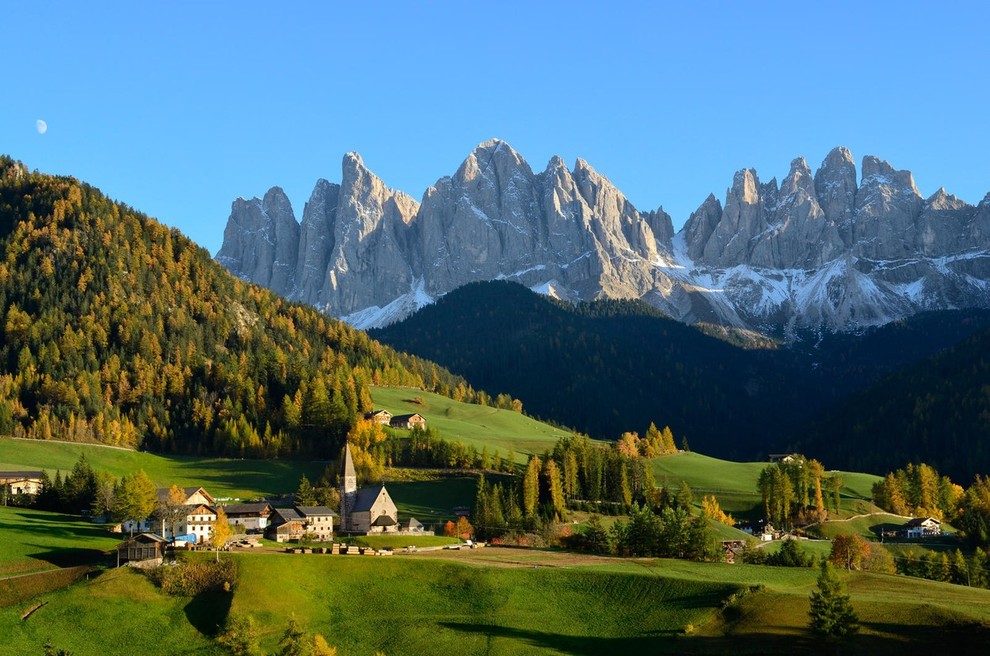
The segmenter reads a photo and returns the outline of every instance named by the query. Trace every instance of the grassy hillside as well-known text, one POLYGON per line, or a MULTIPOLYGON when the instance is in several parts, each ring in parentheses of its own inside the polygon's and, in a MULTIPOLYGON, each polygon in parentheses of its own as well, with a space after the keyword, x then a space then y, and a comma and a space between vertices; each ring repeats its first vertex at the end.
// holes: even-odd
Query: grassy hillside
MULTIPOLYGON (((694 492, 697 502, 703 494, 715 494, 724 510, 741 516, 762 515, 762 502, 757 491, 757 483, 760 471, 768 466, 768 462, 733 462, 719 459, 692 452, 652 459, 652 467, 658 484, 668 483, 676 489, 682 481, 687 481, 694 492)), ((875 481, 880 480, 878 476, 854 472, 840 472, 845 484, 840 494, 842 515, 852 515, 876 510, 871 501, 871 487, 875 481)))
POLYGON ((311 480, 317 480, 327 464, 300 461, 209 458, 186 456, 159 455, 118 448, 108 448, 97 445, 27 440, 0 439, 0 469, 46 469, 52 474, 57 470, 68 472, 83 452, 94 468, 107 470, 117 477, 143 469, 156 484, 163 487, 175 484, 182 486, 203 485, 214 497, 251 498, 294 491, 302 474, 306 474, 311 480))
POLYGON ((29 509, 9 507, 0 507, 0 577, 11 576, 58 567, 90 563, 119 542, 120 538, 109 533, 104 526, 95 525, 78 517, 29 509))
MULTIPOLYGON (((162 596, 136 571, 114 571, 66 590, 43 596, 48 603, 24 621, 19 618, 29 604, 0 609, 4 653, 39 653, 46 638, 76 654, 217 653, 208 640, 225 613, 253 617, 260 631, 263 649, 274 651, 290 616, 296 617, 304 631, 321 633, 346 656, 440 653, 477 654, 568 654, 635 653, 686 654, 821 653, 821 645, 806 632, 808 600, 817 572, 809 569, 689 563, 684 561, 596 558, 560 553, 491 549, 381 558, 270 554, 234 554, 240 576, 232 594, 193 599, 162 596)), ((961 653, 975 653, 990 636, 990 592, 902 577, 842 573, 863 626, 847 653, 896 654, 950 644, 961 653)))
POLYGON ((570 434, 567 430, 558 429, 518 413, 486 406, 458 402, 446 397, 412 388, 392 387, 372 387, 370 391, 376 408, 383 408, 394 414, 419 413, 425 417, 429 425, 438 429, 443 438, 462 442, 466 445, 473 445, 480 450, 486 445, 492 454, 496 448, 500 450, 502 457, 506 457, 510 449, 515 449, 517 462, 524 464, 530 454, 542 454, 545 450, 552 449, 557 440, 570 434))
POLYGON ((210 609, 190 598, 165 596, 144 576, 134 570, 126 568, 107 572, 71 588, 42 596, 39 600, 47 603, 25 620, 19 619, 26 609, 36 605, 37 601, 0 609, 0 632, 4 637, 0 654, 41 655, 48 639, 58 648, 68 650, 75 656, 109 654, 175 654, 218 655, 228 653, 214 644, 209 635, 200 630, 212 631, 225 614, 226 608, 220 605, 210 609))

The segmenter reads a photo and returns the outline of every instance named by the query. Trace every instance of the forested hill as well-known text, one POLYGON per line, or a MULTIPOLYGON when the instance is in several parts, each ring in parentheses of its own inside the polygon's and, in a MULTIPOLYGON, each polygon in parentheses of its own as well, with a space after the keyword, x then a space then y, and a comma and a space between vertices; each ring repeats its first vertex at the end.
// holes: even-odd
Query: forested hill
POLYGON ((465 382, 433 364, 398 353, 311 308, 287 302, 267 290, 239 281, 212 260, 209 254, 179 233, 71 178, 31 173, 21 164, 3 156, 0 167, 0 434, 94 441, 164 452, 205 453, 271 457, 298 454, 325 456, 333 452, 358 413, 371 408, 370 383, 418 385, 444 393, 465 382))
MULTIPOLYGON (((395 347, 435 361, 485 388, 503 390, 523 400, 529 412, 604 438, 616 438, 625 430, 644 431, 651 421, 669 426, 700 452, 731 459, 749 459, 801 445, 809 455, 834 464, 864 469, 881 474, 916 458, 933 464, 963 481, 977 471, 990 471, 990 452, 964 461, 941 451, 945 444, 919 434, 916 439, 865 421, 884 395, 880 385, 872 401, 844 406, 861 414, 844 423, 833 417, 828 437, 813 441, 801 439, 815 417, 890 375, 990 327, 990 312, 979 310, 925 313, 860 335, 832 335, 777 349, 742 349, 660 315, 656 310, 636 301, 601 301, 576 306, 544 298, 515 283, 493 282, 468 285, 450 293, 404 321, 370 334, 395 347), (848 429, 859 422, 871 429, 853 434, 848 429)), ((962 453, 971 435, 959 429, 951 447, 962 453)), ((953 398, 938 412, 949 415, 959 399, 953 398)))
POLYGON ((852 467, 875 471, 888 467, 889 456, 885 449, 902 455, 902 462, 937 462, 939 469, 960 483, 970 484, 974 473, 990 474, 990 330, 983 330, 947 350, 888 376, 867 390, 836 405, 800 432, 796 447, 813 452, 828 451, 835 467, 852 467))
MULTIPOLYGON (((544 298, 515 283, 487 282, 467 285, 448 294, 406 320, 370 334, 395 347, 436 361, 481 386, 491 385, 523 400, 529 412, 601 438, 617 438, 622 431, 645 431, 651 422, 671 426, 676 436, 686 436, 696 449, 728 458, 747 457, 763 449, 768 411, 776 410, 786 377, 770 364, 778 361, 772 351, 744 350, 668 318, 642 302, 607 300, 576 306, 544 298)), ((794 413, 794 408, 786 404, 779 407, 780 414, 794 413)))

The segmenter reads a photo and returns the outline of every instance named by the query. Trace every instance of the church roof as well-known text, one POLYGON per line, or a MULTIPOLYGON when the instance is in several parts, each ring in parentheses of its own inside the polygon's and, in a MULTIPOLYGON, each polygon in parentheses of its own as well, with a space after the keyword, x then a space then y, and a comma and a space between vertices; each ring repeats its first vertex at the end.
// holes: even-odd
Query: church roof
POLYGON ((357 491, 353 507, 349 509, 352 512, 359 512, 370 511, 373 505, 381 493, 384 489, 387 496, 388 494, 383 483, 382 485, 362 488, 357 491))
POLYGON ((393 518, 387 515, 382 515, 375 519, 372 523, 373 526, 394 526, 397 522, 393 518))
POLYGON ((343 475, 345 478, 350 477, 356 477, 356 475, 350 450, 349 443, 345 443, 344 466, 344 470, 343 475))

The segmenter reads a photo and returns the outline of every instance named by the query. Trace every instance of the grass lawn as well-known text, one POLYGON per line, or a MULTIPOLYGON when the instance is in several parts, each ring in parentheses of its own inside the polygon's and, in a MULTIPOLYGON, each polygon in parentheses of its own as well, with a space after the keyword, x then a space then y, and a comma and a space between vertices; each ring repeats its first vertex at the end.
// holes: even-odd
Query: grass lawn
POLYGON ((185 456, 164 456, 143 452, 86 444, 0 438, 0 469, 48 470, 53 476, 56 470, 69 471, 83 452, 94 469, 103 469, 118 477, 143 469, 158 486, 165 487, 175 484, 182 486, 204 486, 214 497, 246 499, 294 491, 298 486, 300 476, 305 473, 313 482, 318 479, 325 468, 325 463, 290 461, 247 460, 185 456))
POLYGON ((388 547, 395 550, 402 549, 408 546, 425 547, 431 547, 461 544, 460 538, 431 535, 406 536, 402 535, 369 535, 345 539, 349 543, 372 548, 378 550, 388 547))
POLYGON ((420 481, 403 481, 387 482, 388 491, 398 509, 400 521, 406 522, 412 516, 428 527, 435 524, 456 518, 453 512, 454 507, 463 506, 471 507, 474 505, 477 480, 473 477, 448 478, 420 481))
POLYGON ((444 439, 461 442, 467 445, 474 445, 480 452, 486 445, 492 455, 497 448, 503 458, 508 456, 510 449, 515 449, 515 462, 525 464, 531 454, 540 454, 553 447, 557 440, 570 435, 568 431, 555 428, 515 412, 461 402, 413 388, 372 387, 371 392, 375 407, 385 409, 394 414, 420 413, 426 419, 427 425, 436 428, 444 439), (416 397, 422 399, 422 403, 415 402, 416 397))
POLYGON ((0 507, 0 577, 9 576, 65 566, 90 563, 104 552, 114 548, 121 540, 120 536, 110 534, 104 526, 95 525, 78 517, 29 509, 9 507, 0 507))

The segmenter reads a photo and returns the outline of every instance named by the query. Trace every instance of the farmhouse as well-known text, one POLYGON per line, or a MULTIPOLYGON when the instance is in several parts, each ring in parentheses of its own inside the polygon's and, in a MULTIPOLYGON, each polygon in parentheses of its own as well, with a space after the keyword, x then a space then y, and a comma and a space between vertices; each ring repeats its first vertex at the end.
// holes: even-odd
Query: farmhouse
POLYGON ((42 471, 0 471, 0 485, 7 486, 9 493, 13 495, 25 494, 26 495, 36 495, 42 490, 42 471))
MULTIPOLYGON (((211 537, 214 523, 217 517, 215 500, 203 487, 187 487, 182 489, 185 502, 184 514, 176 520, 174 527, 156 514, 139 521, 126 520, 119 526, 123 532, 154 532, 167 538, 178 538, 183 536, 190 542, 202 543, 211 537)), ((158 488, 157 493, 159 504, 164 503, 169 494, 169 488, 158 488)))
POLYGON ((259 531, 263 532, 268 526, 268 520, 273 510, 271 505, 262 501, 261 503, 239 504, 231 504, 224 506, 225 513, 230 523, 242 525, 245 531, 259 531))
POLYGON ((349 445, 345 445, 344 461, 344 473, 341 484, 341 528, 349 532, 366 533, 393 533, 399 530, 397 509, 384 484, 368 488, 358 489, 355 471, 349 445))
POLYGON ((751 535, 762 541, 770 541, 774 539, 775 529, 769 521, 763 519, 752 522, 745 522, 736 524, 735 528, 751 535))
POLYGON ((915 518, 909 521, 904 527, 905 536, 908 538, 921 538, 932 537, 941 535, 941 524, 939 520, 931 517, 926 517, 922 518, 915 518))
POLYGON ((424 417, 417 413, 412 414, 408 414, 393 416, 388 424, 393 428, 408 429, 416 428, 426 429, 426 421, 424 417))
POLYGON ((269 518, 269 523, 265 533, 266 537, 277 542, 284 542, 301 539, 308 536, 317 541, 331 541, 333 537, 333 518, 335 514, 328 508, 324 506, 296 506, 292 508, 282 508, 273 510, 269 518))
POLYGON ((391 413, 383 409, 375 410, 365 413, 364 417, 366 420, 370 420, 376 423, 388 426, 392 419, 391 413))
POLYGON ((119 544, 117 548, 118 566, 125 564, 138 567, 154 566, 161 565, 164 559, 168 541, 161 536, 148 533, 141 533, 119 544))

